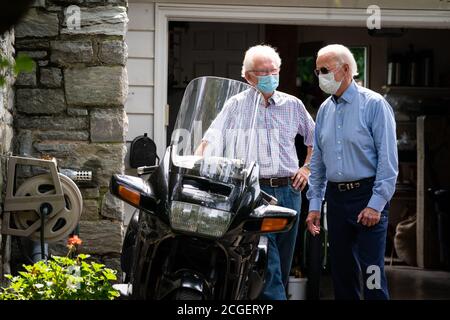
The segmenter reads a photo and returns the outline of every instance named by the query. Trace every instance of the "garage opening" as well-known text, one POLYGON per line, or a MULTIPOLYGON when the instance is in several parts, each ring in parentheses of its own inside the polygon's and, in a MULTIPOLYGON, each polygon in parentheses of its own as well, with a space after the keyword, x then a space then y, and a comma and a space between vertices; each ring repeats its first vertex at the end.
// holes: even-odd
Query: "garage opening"
MULTIPOLYGON (((447 138, 450 132, 449 112, 450 108, 450 65, 448 58, 450 43, 441 40, 450 38, 450 29, 391 29, 368 32, 367 28, 353 27, 336 27, 227 23, 170 21, 169 28, 168 86, 169 121, 167 131, 167 142, 169 142, 178 110, 186 85, 193 79, 200 76, 211 75, 245 81, 240 75, 243 56, 248 47, 263 43, 276 47, 282 59, 279 90, 296 96, 301 99, 314 119, 320 105, 327 97, 319 88, 313 72, 316 53, 323 46, 333 43, 340 43, 350 47, 357 59, 359 74, 356 82, 385 96, 395 111, 400 164, 397 190, 391 202, 385 264, 449 270, 449 222, 448 201, 441 196, 449 189, 450 173, 448 166, 450 159, 450 147, 447 138)), ((293 269, 302 265, 304 226, 301 222, 293 269)), ((299 161, 303 163, 305 152, 302 137, 298 136, 296 142, 299 161)), ((307 216, 307 199, 303 197, 302 220, 307 216)))

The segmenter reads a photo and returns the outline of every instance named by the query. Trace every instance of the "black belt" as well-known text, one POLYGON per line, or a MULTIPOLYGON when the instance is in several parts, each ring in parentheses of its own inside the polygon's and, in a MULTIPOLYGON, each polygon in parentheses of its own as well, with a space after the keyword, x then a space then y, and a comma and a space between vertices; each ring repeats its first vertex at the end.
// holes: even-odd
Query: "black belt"
POLYGON ((371 177, 369 178, 365 178, 360 180, 348 182, 334 182, 328 181, 328 186, 336 189, 341 192, 352 190, 352 189, 356 189, 362 186, 369 184, 373 184, 374 180, 375 182, 375 177, 371 177))
POLYGON ((276 177, 274 178, 260 178, 259 181, 261 185, 269 186, 272 187, 276 187, 285 186, 290 184, 291 178, 289 177, 279 177, 281 178, 276 177))

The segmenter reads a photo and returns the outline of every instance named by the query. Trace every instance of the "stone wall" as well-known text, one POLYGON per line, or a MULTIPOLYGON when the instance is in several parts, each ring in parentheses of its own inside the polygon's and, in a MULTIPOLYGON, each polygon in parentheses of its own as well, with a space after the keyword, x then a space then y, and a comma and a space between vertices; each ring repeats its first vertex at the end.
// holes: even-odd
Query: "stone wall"
MULTIPOLYGON (((1 206, 4 193, 6 175, 5 160, 2 156, 12 151, 13 131, 13 113, 14 93, 12 87, 13 77, 9 74, 5 74, 6 84, 0 88, 0 215, 2 206, 1 206)), ((13 31, 0 35, 0 57, 12 59, 14 53, 13 42, 14 36, 13 31)), ((4 261, 1 256, 2 252, 0 250, 0 275, 9 272, 9 265, 7 260, 8 254, 5 255, 6 259, 4 261), (3 265, 2 260, 5 264, 3 265)), ((5 248, 9 252, 9 244, 5 248)), ((2 236, 0 233, 0 241, 2 240, 2 236)))
MULTIPOLYGON (((16 51, 26 53, 35 60, 37 68, 31 73, 20 75, 16 82, 16 107, 15 126, 17 134, 17 153, 34 156, 46 154, 56 157, 60 167, 93 171, 93 184, 81 189, 84 207, 79 226, 80 237, 83 241, 82 251, 90 254, 111 267, 118 269, 123 232, 123 203, 107 193, 111 174, 123 172, 126 149, 124 142, 127 128, 127 120, 124 106, 128 88, 126 67, 127 49, 124 40, 127 23, 127 1, 115 0, 37 0, 22 22, 15 27, 16 39, 16 51)), ((51 253, 56 254, 66 254, 65 242, 51 245, 51 253)))

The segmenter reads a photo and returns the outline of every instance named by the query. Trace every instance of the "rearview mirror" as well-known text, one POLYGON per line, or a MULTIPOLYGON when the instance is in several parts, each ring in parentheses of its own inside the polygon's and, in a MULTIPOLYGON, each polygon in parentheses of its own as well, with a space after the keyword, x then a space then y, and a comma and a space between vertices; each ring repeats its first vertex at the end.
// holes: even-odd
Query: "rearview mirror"
POLYGON ((159 167, 159 165, 154 165, 152 166, 142 166, 137 168, 137 172, 138 176, 146 175, 147 174, 151 174, 155 172, 159 167))

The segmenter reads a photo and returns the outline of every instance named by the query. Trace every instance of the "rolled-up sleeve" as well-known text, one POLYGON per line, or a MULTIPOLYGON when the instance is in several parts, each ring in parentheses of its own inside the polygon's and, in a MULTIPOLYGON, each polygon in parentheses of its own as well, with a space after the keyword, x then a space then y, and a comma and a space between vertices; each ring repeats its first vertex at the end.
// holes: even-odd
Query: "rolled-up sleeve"
POLYGON ((227 101, 222 109, 215 119, 212 122, 203 136, 202 141, 206 141, 206 142, 210 143, 214 141, 223 136, 223 131, 227 128, 230 122, 233 115, 233 111, 235 107, 234 99, 229 99, 231 100, 227 101))

